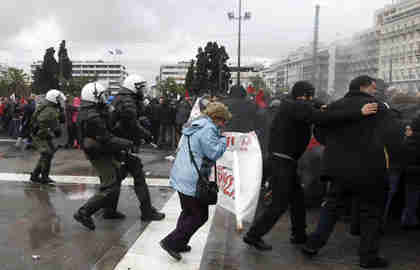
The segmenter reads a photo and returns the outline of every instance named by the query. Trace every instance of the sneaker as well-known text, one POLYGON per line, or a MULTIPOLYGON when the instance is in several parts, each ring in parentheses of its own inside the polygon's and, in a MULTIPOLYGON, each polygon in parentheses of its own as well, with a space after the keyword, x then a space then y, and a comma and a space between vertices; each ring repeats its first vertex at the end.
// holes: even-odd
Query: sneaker
POLYGON ((106 219, 122 219, 120 220, 127 218, 125 217, 127 216, 122 213, 118 211, 105 211, 103 214, 103 218, 106 219))
POLYGON ((146 222, 149 221, 159 221, 165 218, 165 214, 163 213, 158 212, 155 208, 151 207, 153 208, 147 213, 142 213, 141 218, 141 220, 146 222))
POLYGON ((272 246, 266 243, 265 243, 263 239, 259 238, 249 237, 251 236, 247 235, 243 238, 243 240, 245 243, 254 247, 258 250, 263 251, 267 251, 272 250, 272 246))
POLYGON ((89 229, 93 231, 96 227, 93 220, 90 216, 84 214, 79 210, 73 215, 74 219, 89 229))
POLYGON ((179 261, 183 258, 182 257, 179 252, 176 251, 172 249, 162 240, 161 242, 160 240, 160 245, 162 248, 163 249, 173 258, 178 261, 179 261))
POLYGON ((377 257, 372 260, 370 260, 366 262, 360 262, 360 267, 365 268, 384 268, 388 266, 389 266, 389 262, 385 259, 381 257, 377 257))

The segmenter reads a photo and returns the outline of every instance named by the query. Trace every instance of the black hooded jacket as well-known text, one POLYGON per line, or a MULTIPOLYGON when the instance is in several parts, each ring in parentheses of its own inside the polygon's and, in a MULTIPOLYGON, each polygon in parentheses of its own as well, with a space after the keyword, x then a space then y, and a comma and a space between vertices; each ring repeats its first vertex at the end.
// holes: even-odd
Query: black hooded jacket
POLYGON ((257 105, 249 100, 246 99, 246 91, 242 87, 240 88, 234 87, 229 97, 223 100, 223 102, 229 109, 232 115, 232 119, 226 123, 225 131, 240 132, 248 132, 255 131, 257 128, 258 117, 257 116, 257 105))
POLYGON ((363 117, 361 113, 361 107, 351 107, 340 110, 329 110, 322 112, 314 107, 311 102, 300 100, 284 99, 281 104, 275 117, 272 123, 269 141, 269 151, 272 153, 278 153, 287 155, 293 159, 298 160, 304 152, 311 138, 311 125, 314 123, 319 123, 327 126, 345 121, 359 120, 363 117))

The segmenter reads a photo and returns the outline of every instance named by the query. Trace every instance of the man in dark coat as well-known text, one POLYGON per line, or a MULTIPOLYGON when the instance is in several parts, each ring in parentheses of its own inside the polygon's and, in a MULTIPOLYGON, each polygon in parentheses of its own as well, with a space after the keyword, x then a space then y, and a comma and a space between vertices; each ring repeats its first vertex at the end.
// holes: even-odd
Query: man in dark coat
MULTIPOLYGON (((389 162, 383 131, 384 125, 388 110, 382 103, 378 103, 378 113, 355 121, 344 121, 327 127, 322 130, 326 147, 324 153, 322 163, 323 170, 322 175, 330 182, 330 186, 320 211, 320 219, 316 231, 312 233, 302 250, 305 254, 314 255, 326 244, 345 205, 345 200, 348 194, 357 198, 360 203, 360 223, 361 236, 359 253, 360 259, 360 266, 365 268, 384 267, 388 265, 386 260, 378 256, 381 222, 386 193, 385 173, 389 162)), ((342 98, 328 106, 328 111, 333 112, 343 110, 360 109, 365 103, 376 103, 377 99, 373 96, 376 90, 375 80, 367 76, 361 76, 354 79, 350 84, 350 91, 342 98)))
POLYGON ((174 132, 174 123, 173 116, 174 112, 172 108, 169 103, 168 99, 164 97, 161 97, 160 100, 159 113, 160 125, 159 136, 159 140, 158 145, 162 147, 165 146, 169 147, 173 147, 175 145, 172 141, 173 136, 174 132))
POLYGON ((290 205, 290 212, 292 224, 292 235, 290 241, 294 244, 300 244, 306 242, 306 218, 303 189, 297 176, 297 162, 304 152, 311 138, 311 123, 321 122, 329 125, 335 123, 345 121, 358 120, 371 113, 375 113, 376 105, 366 102, 359 107, 353 107, 346 109, 330 111, 322 111, 314 107, 311 101, 315 91, 314 87, 308 82, 304 81, 300 81, 293 86, 291 98, 283 100, 273 121, 271 129, 268 149, 271 154, 271 162, 273 170, 272 189, 272 203, 260 218, 255 219, 252 226, 244 238, 245 242, 260 250, 269 250, 273 248, 264 242, 261 237, 268 233, 275 224, 279 218, 283 215, 290 205))
POLYGON ((246 133, 247 132, 255 131, 257 128, 258 119, 257 114, 257 105, 253 102, 246 99, 247 93, 243 87, 234 86, 231 90, 230 96, 224 100, 221 101, 228 107, 232 114, 232 119, 226 123, 225 131, 242 132, 246 133))

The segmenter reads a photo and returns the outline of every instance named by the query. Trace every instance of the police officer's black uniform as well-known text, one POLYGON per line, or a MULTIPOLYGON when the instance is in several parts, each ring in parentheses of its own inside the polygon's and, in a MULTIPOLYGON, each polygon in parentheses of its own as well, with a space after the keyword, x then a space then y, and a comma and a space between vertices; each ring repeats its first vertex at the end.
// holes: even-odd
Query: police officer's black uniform
MULTIPOLYGON (((140 145, 142 140, 146 140, 148 142, 152 142, 153 136, 152 138, 151 133, 140 124, 139 119, 140 114, 143 103, 141 88, 138 95, 126 88, 122 88, 115 97, 112 102, 114 110, 112 113, 111 121, 112 129, 115 134, 131 141, 136 145, 140 145)), ((134 155, 129 154, 127 155, 120 155, 116 158, 123 163, 120 172, 121 178, 125 177, 126 172, 130 173, 134 179, 134 189, 137 197, 140 203, 141 215, 142 221, 161 220, 166 216, 162 213, 159 213, 151 204, 150 194, 146 182, 141 159, 134 155)), ((111 213, 116 211, 118 202, 118 198, 115 198, 107 211, 111 213)))

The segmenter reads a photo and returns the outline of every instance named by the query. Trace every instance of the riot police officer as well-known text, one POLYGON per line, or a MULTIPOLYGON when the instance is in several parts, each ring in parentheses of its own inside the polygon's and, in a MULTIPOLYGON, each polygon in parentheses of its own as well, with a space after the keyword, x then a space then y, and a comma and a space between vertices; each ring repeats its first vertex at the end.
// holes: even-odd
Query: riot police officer
MULTIPOLYGON (((142 140, 148 142, 152 142, 153 138, 150 132, 141 125, 139 119, 142 110, 144 97, 143 92, 146 86, 146 82, 140 75, 130 75, 124 81, 120 90, 112 101, 113 109, 111 120, 111 127, 114 134, 132 141, 134 145, 140 145, 142 140)), ((130 173, 134 179, 134 191, 140 203, 141 216, 141 220, 146 221, 154 221, 161 220, 166 216, 159 212, 152 206, 148 187, 145 181, 145 177, 142 164, 141 159, 134 155, 128 154, 117 157, 123 163, 120 171, 121 181, 125 178, 126 173, 130 173)), ((118 203, 118 195, 104 213, 104 218, 124 218, 123 214, 116 211, 118 203)))
POLYGON ((51 166, 51 162, 55 152, 56 152, 57 148, 52 141, 54 137, 60 137, 62 133, 60 127, 60 123, 64 123, 65 119, 63 111, 63 105, 66 99, 63 93, 55 89, 51 89, 46 93, 45 102, 38 107, 31 119, 30 125, 31 135, 32 135, 34 144, 40 153, 40 157, 36 166, 31 174, 30 181, 43 184, 53 183, 54 181, 49 177, 51 166))
POLYGON ((133 145, 131 141, 116 136, 110 132, 108 124, 107 93, 106 88, 97 82, 85 84, 82 90, 80 112, 78 116, 78 126, 79 128, 78 135, 81 146, 87 158, 96 170, 100 178, 100 190, 92 197, 74 214, 74 218, 79 222, 91 230, 95 230, 95 225, 91 216, 100 209, 108 207, 108 203, 120 194, 120 180, 118 174, 118 162, 115 158, 116 154, 122 151, 126 151, 133 145))

